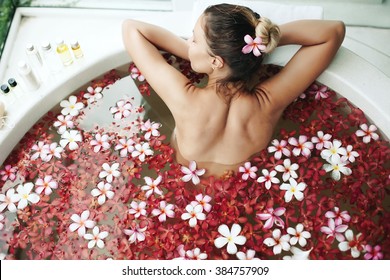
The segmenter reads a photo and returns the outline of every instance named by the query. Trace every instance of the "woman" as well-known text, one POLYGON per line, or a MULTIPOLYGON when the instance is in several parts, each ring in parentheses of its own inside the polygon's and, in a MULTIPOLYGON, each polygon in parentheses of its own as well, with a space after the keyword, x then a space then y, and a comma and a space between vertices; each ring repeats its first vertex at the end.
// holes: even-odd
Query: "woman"
POLYGON ((343 41, 346 29, 341 21, 309 20, 296 21, 278 26, 246 7, 226 4, 209 6, 199 18, 194 28, 192 37, 186 41, 159 27, 134 20, 126 20, 123 25, 123 38, 125 46, 133 61, 152 87, 168 106, 175 120, 176 125, 171 143, 176 149, 177 162, 186 165, 193 160, 197 162, 199 167, 206 168, 209 175, 220 175, 227 169, 235 169, 254 154, 265 148, 271 139, 274 128, 284 109, 302 93, 321 73, 329 64, 343 41), (300 49, 280 72, 267 80, 259 82, 258 75, 263 57, 276 47, 289 44, 303 45, 300 49), (191 66, 196 72, 208 74, 207 86, 200 88, 196 87, 182 74, 165 61, 158 49, 164 50, 191 62, 191 66))

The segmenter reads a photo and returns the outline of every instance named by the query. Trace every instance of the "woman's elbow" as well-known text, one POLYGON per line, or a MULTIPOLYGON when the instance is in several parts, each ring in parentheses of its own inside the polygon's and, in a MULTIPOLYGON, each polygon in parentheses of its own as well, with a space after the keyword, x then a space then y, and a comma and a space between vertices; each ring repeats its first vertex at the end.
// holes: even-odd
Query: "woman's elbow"
POLYGON ((335 35, 340 44, 343 42, 345 35, 346 30, 345 25, 343 21, 335 21, 335 35))

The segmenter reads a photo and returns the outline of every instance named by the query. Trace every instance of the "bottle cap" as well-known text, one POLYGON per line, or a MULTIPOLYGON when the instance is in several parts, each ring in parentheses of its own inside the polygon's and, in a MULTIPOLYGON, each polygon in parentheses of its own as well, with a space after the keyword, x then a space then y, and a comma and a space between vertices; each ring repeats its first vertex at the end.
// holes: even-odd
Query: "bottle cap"
POLYGON ((8 94, 10 91, 9 87, 5 84, 3 84, 2 86, 1 84, 1 89, 4 94, 8 94))
POLYGON ((28 70, 29 67, 27 63, 23 60, 22 60, 18 62, 18 65, 17 65, 20 70, 28 70))
POLYGON ((8 84, 12 87, 16 87, 17 85, 17 83, 15 79, 14 78, 10 78, 9 80, 8 78, 8 84))
POLYGON ((46 51, 47 51, 51 49, 51 45, 49 41, 45 41, 41 43, 41 48, 46 51))
POLYGON ((79 44, 77 40, 72 40, 71 43, 70 42, 72 48, 76 48, 79 47, 79 44))
POLYGON ((34 45, 32 43, 28 43, 26 46, 26 50, 29 51, 33 51, 34 49, 34 45))
POLYGON ((56 44, 59 45, 64 44, 64 40, 60 38, 57 38, 56 40, 56 44))

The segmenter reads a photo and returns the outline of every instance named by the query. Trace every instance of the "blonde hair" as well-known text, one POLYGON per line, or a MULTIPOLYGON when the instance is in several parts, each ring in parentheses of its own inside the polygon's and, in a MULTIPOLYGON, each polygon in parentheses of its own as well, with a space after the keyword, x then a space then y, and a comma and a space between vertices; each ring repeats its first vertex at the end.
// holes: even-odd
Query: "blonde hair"
POLYGON ((263 43, 266 47, 265 53, 271 53, 278 45, 280 38, 280 31, 279 27, 266 17, 261 17, 257 22, 255 29, 255 35, 261 38, 263 43))

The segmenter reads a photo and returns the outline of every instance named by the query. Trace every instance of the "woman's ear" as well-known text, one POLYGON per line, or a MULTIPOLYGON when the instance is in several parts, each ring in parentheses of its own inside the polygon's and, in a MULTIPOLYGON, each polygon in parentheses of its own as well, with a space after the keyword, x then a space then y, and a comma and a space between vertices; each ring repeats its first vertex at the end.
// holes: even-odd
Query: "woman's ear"
POLYGON ((223 68, 224 64, 224 63, 223 59, 219 56, 215 56, 214 58, 213 56, 212 64, 212 68, 215 69, 219 69, 223 68))

